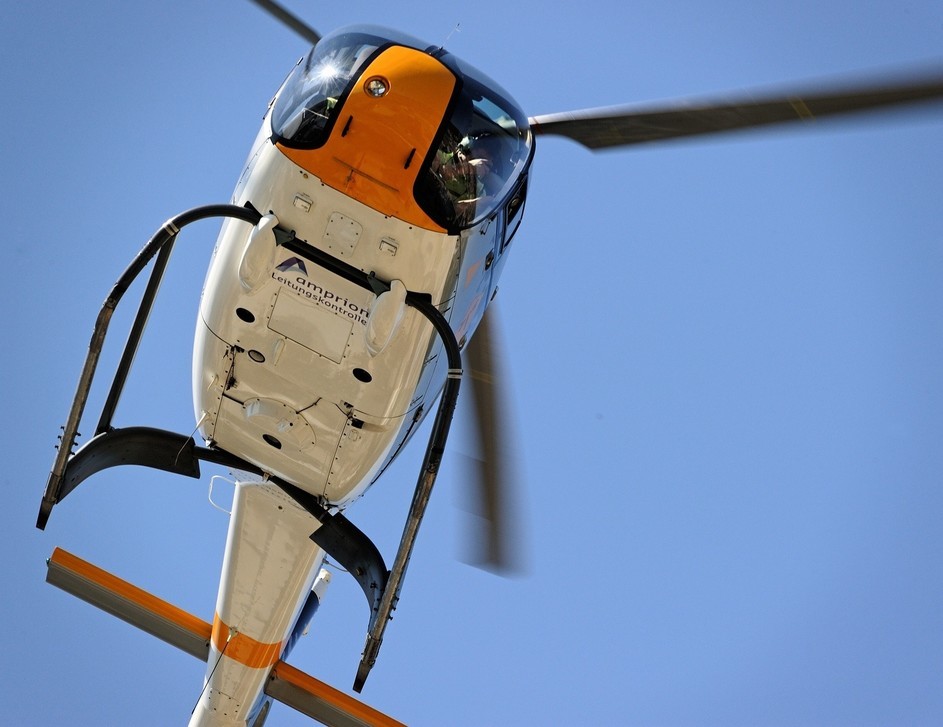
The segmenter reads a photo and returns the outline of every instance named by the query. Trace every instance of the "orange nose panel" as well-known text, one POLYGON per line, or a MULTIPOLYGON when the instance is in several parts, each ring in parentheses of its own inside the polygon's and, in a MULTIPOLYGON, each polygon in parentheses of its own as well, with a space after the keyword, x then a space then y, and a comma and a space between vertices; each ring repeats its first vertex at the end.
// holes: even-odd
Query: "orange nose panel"
POLYGON ((292 149, 279 145, 280 150, 294 162, 332 187, 382 213, 425 229, 443 232, 417 205, 413 195, 413 187, 418 172, 444 116, 456 84, 455 76, 438 61, 425 53, 409 48, 394 46, 384 51, 364 70, 340 111, 330 138, 321 148, 310 150, 292 149), (366 82, 375 77, 384 78, 390 87, 384 97, 375 97, 364 91, 366 82))

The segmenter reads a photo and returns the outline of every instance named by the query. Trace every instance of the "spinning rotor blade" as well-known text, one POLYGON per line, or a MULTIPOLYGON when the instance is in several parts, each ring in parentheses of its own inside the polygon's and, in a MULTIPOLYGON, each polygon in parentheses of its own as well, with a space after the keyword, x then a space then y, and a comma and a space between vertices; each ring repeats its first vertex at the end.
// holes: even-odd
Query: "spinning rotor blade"
POLYGON ((553 134, 565 136, 592 150, 749 128, 793 121, 809 121, 817 118, 913 102, 943 99, 943 75, 938 75, 918 81, 865 85, 826 92, 800 93, 757 99, 747 97, 718 103, 678 102, 648 109, 633 107, 606 108, 536 116, 529 120, 534 134, 553 134))
POLYGON ((504 420, 500 390, 495 377, 496 362, 498 355, 491 319, 494 314, 492 310, 485 315, 465 350, 473 394, 474 414, 484 461, 478 472, 478 490, 480 513, 486 522, 487 534, 485 541, 476 545, 475 564, 490 570, 505 571, 513 569, 514 559, 510 552, 509 499, 509 463, 502 446, 509 435, 504 420))
POLYGON ((313 45, 317 45, 322 36, 296 16, 272 0, 250 0, 313 45))

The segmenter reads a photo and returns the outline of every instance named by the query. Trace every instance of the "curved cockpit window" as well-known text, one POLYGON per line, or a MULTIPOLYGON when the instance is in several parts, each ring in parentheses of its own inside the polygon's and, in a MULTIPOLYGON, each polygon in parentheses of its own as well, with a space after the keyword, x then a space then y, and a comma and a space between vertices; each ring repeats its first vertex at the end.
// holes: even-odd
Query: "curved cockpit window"
POLYGON ((299 62, 286 81, 277 98, 272 113, 273 132, 279 142, 294 148, 314 148, 324 144, 330 131, 335 109, 352 80, 367 60, 389 41, 381 37, 366 33, 340 33, 326 37, 299 62))
POLYGON ((531 136, 525 115, 512 103, 503 98, 494 89, 467 76, 450 118, 445 123, 437 147, 429 157, 417 180, 415 191, 417 201, 435 222, 450 230, 466 228, 482 220, 496 209, 526 166, 530 155, 531 136))

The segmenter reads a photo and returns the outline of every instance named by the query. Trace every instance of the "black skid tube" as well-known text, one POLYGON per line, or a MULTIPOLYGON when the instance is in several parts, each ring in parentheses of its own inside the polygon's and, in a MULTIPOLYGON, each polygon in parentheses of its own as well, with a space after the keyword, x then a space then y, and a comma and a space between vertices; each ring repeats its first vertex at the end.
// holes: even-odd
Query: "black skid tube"
POLYGON ((141 302, 95 433, 100 434, 110 429, 113 414, 128 374, 162 277, 170 252, 178 234, 182 228, 196 221, 217 217, 230 217, 256 225, 262 217, 255 209, 225 204, 196 207, 169 219, 155 234, 137 255, 115 284, 104 302, 96 320, 85 361, 70 411, 62 430, 57 454, 45 488, 37 521, 37 528, 44 529, 52 509, 65 495, 61 492, 63 481, 111 319, 117 306, 130 286, 154 256, 160 254, 141 302))

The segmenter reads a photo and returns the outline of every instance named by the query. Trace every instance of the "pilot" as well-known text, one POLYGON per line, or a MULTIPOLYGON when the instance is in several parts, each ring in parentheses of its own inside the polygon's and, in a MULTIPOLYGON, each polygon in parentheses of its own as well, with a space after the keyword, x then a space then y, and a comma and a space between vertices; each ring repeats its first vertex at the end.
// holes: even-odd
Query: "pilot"
POLYGON ((501 145, 500 138, 488 133, 469 138, 465 137, 457 143, 446 138, 433 160, 432 172, 440 181, 443 193, 447 194, 447 203, 451 206, 458 221, 468 223, 476 217, 484 202, 500 192, 503 185, 499 165, 501 145))
POLYGON ((499 192, 503 184, 500 167, 501 149, 501 140, 493 134, 482 134, 470 140, 469 149, 469 164, 474 172, 476 197, 491 197, 499 192))

